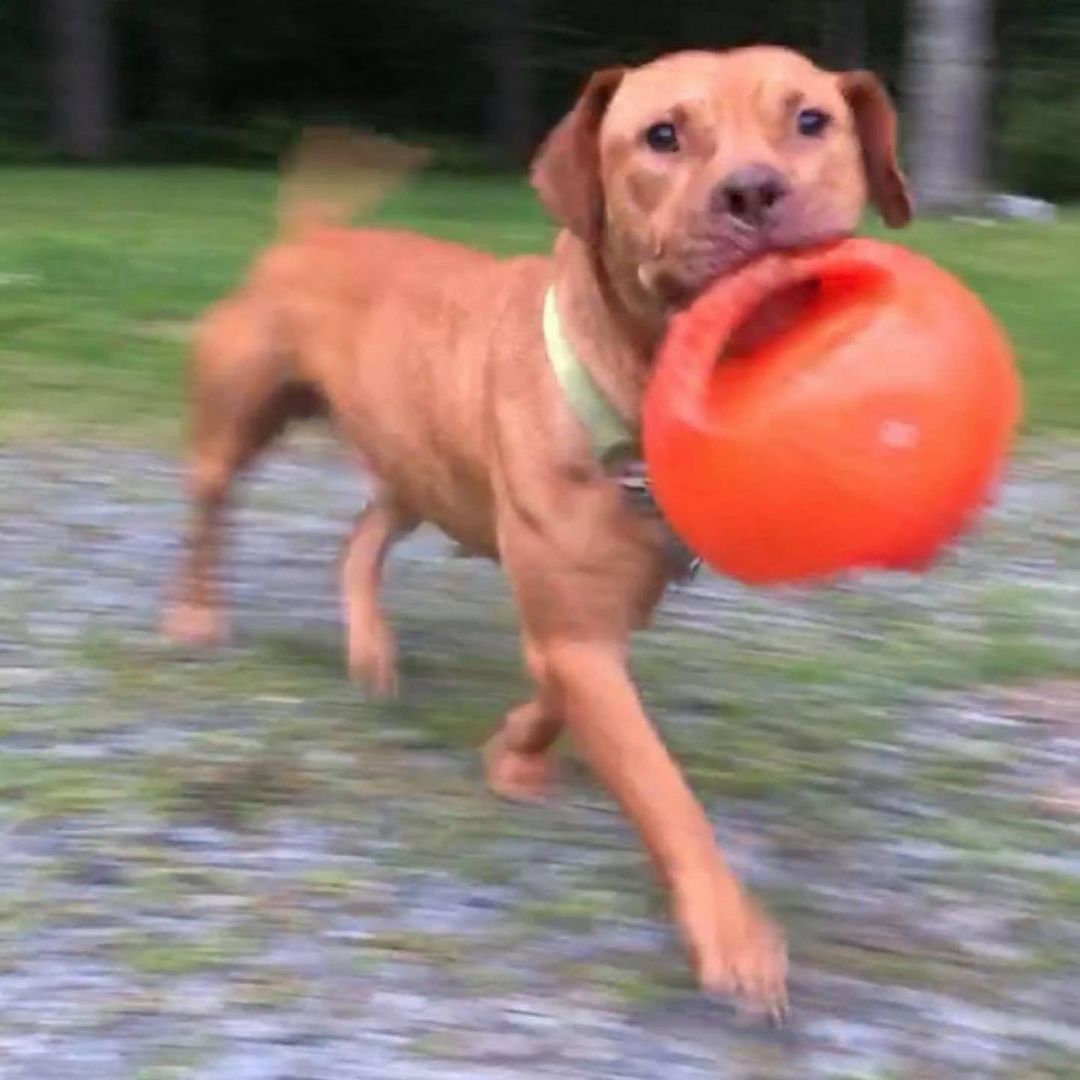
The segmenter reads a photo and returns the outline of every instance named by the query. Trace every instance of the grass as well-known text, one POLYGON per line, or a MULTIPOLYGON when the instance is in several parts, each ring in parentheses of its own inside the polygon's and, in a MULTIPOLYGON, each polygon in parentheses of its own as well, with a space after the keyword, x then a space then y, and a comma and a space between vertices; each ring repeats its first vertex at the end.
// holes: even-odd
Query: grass
MULTIPOLYGON (((456 601, 451 564, 430 581, 397 584, 403 601, 418 586, 425 597, 394 616, 402 637, 406 696, 391 707, 363 702, 344 678, 338 631, 249 630, 213 657, 172 651, 132 626, 95 622, 62 659, 94 688, 87 700, 13 708, 0 727, 13 750, 0 756, 0 795, 25 833, 89 822, 77 851, 52 857, 61 873, 39 873, 0 905, 0 924, 9 936, 83 919, 67 905, 101 883, 100 912, 123 927, 101 949, 150 990, 227 971, 231 997, 249 1008, 274 1008, 309 991, 265 946, 278 936, 316 935, 335 918, 364 929, 343 951, 358 977, 409 966, 477 995, 581 990, 632 1010, 688 994, 689 974, 675 946, 608 942, 591 952, 573 943, 601 941, 607 928, 660 922, 664 903, 628 830, 568 761, 563 769, 568 795, 545 808, 510 809, 484 793, 475 750, 524 687, 508 597, 490 592, 478 621, 474 579, 462 576, 456 601), (165 838, 182 826, 216 837, 215 859, 237 847, 259 855, 296 821, 328 851, 316 859, 276 864, 272 890, 260 859, 223 865, 165 838), (448 901, 428 880, 462 882, 494 908, 466 930, 399 918, 414 895, 448 901), (156 919, 190 913, 208 896, 230 901, 199 936, 158 932, 156 919), (101 747, 100 757, 56 757, 53 745, 101 747), (154 825, 134 841, 107 822, 154 825), (447 593, 435 602, 426 590, 436 579, 447 593)), ((643 637, 635 660, 665 736, 725 829, 747 819, 768 838, 767 864, 794 868, 799 884, 766 883, 765 896, 792 929, 798 970, 824 969, 876 985, 949 991, 976 1002, 1016 977, 999 964, 943 949, 908 916, 891 938, 851 924, 843 903, 801 887, 803 868, 836 859, 836 881, 856 892, 870 879, 855 873, 886 837, 944 845, 952 857, 915 888, 906 876, 896 890, 946 885, 975 903, 1032 852, 1063 850, 1072 824, 1044 820, 1011 792, 1013 744, 971 734, 929 746, 903 739, 925 696, 1078 670, 1060 609, 1041 587, 990 580, 953 594, 948 620, 919 599, 864 590, 820 594, 812 622, 731 618, 721 639, 668 624, 643 637), (935 811, 924 820, 877 808, 874 798, 902 793, 935 811), (895 777, 869 767, 868 758, 898 763, 895 777)), ((178 430, 184 333, 198 310, 228 287, 270 232, 275 183, 269 174, 208 169, 104 170, 9 170, 0 212, 0 440, 32 433, 85 433, 138 442, 169 440, 178 430)), ((1080 315, 1069 294, 1080 259, 1080 211, 1053 227, 924 223, 903 237, 973 283, 1014 332, 1028 381, 1031 431, 1068 434, 1080 421, 1080 379, 1069 362, 1080 315)), ((425 177, 386 205, 383 220, 510 253, 544 249, 552 231, 522 182, 425 177)), ((1057 939, 1080 908, 1076 876, 1054 869, 1031 883, 1030 911, 1046 926, 1025 963, 1074 965, 1057 939)), ((6 594, 0 630, 20 642, 30 619, 62 594, 32 585, 6 594)), ((1008 554, 1028 539, 1027 524, 1011 522, 986 540, 1008 554)), ((456 1057, 454 1034, 417 1038, 415 1054, 456 1057)), ((123 490, 126 508, 161 497, 151 479, 143 491, 123 490)), ((142 1076, 178 1076, 182 1062, 148 1062, 142 1076)), ((1069 1075, 1049 1060, 1023 1076, 1069 1075)), ((1058 536, 1052 548, 1067 569, 1069 536, 1058 536)), ((111 541, 103 530, 81 541, 97 550, 111 541)), ((884 855, 871 868, 903 867, 902 856, 884 855)))
MULTIPOLYGON (((116 439, 173 439, 178 434, 184 346, 192 318, 237 281, 252 254, 272 235, 276 177, 265 172, 190 167, 145 169, 7 168, 4 172, 4 198, 0 203, 0 435, 8 439, 35 432, 97 431, 116 439)), ((1072 298, 1080 264, 1080 214, 1068 213, 1057 226, 929 222, 892 236, 934 257, 977 289, 1013 334, 1019 350, 1029 398, 1028 429, 1043 432, 1070 432, 1080 427, 1080 370, 1073 362, 1074 341, 1080 340, 1080 307, 1072 298)), ((429 175, 393 197, 379 215, 383 222, 471 243, 508 255, 547 249, 553 232, 524 181, 429 175)))

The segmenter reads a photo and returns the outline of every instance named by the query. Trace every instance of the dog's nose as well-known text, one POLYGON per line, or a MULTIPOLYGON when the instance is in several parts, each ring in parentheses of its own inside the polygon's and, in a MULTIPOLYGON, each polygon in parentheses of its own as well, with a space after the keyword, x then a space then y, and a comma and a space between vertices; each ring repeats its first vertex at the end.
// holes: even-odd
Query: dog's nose
POLYGON ((784 175, 774 167, 763 164, 750 164, 736 169, 721 181, 713 191, 711 202, 714 212, 728 215, 739 222, 759 229, 767 224, 774 215, 776 208, 790 192, 790 184, 784 175))

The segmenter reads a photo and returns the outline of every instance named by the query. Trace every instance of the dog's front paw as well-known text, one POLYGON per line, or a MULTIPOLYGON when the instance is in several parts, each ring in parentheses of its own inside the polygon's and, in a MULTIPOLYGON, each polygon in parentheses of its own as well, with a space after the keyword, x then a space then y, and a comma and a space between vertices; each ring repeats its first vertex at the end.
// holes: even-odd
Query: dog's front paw
POLYGON ((524 753, 510 749, 506 744, 505 732, 499 731, 484 745, 483 756, 486 780, 491 791, 503 798, 517 802, 535 803, 545 800, 552 792, 554 776, 554 766, 548 751, 524 753))
POLYGON ((700 881, 677 888, 675 897, 676 917, 691 954, 700 985, 706 992, 733 995, 742 1007, 776 1021, 782 1020, 787 1012, 787 951, 783 934, 724 870, 713 875, 711 881, 700 881))

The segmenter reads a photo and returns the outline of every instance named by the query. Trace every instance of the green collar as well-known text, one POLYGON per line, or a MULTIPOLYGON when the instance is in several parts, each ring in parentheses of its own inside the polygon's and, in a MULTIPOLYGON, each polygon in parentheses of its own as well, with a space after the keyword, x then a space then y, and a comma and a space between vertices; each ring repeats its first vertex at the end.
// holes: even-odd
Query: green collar
POLYGON ((605 464, 618 457, 639 456, 639 446, 637 437, 600 389, 587 369, 579 360, 565 335, 554 289, 551 285, 545 295, 543 317, 543 332, 547 354, 555 375, 573 410, 589 434, 595 456, 605 464))

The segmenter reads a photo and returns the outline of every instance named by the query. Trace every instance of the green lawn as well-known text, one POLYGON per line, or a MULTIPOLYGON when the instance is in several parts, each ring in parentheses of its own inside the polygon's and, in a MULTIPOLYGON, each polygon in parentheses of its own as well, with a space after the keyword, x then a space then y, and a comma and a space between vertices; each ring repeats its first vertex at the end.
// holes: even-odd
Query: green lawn
MULTIPOLYGON (((0 172, 0 437, 72 429, 126 438, 168 438, 177 431, 184 341, 191 318, 235 281, 254 251, 271 236, 276 179, 269 173, 204 168, 94 169, 12 168, 0 172)), ((926 223, 906 232, 904 239, 960 274, 979 291, 1012 331, 1021 355, 1029 399, 1028 428, 1046 432, 1080 429, 1080 370, 1074 374, 1073 344, 1080 339, 1080 302, 1075 298, 1080 271, 1080 215, 1073 213, 1056 226, 926 223)), ((552 232, 525 184, 514 181, 428 176, 390 200, 380 219, 511 253, 544 249, 552 232)))

